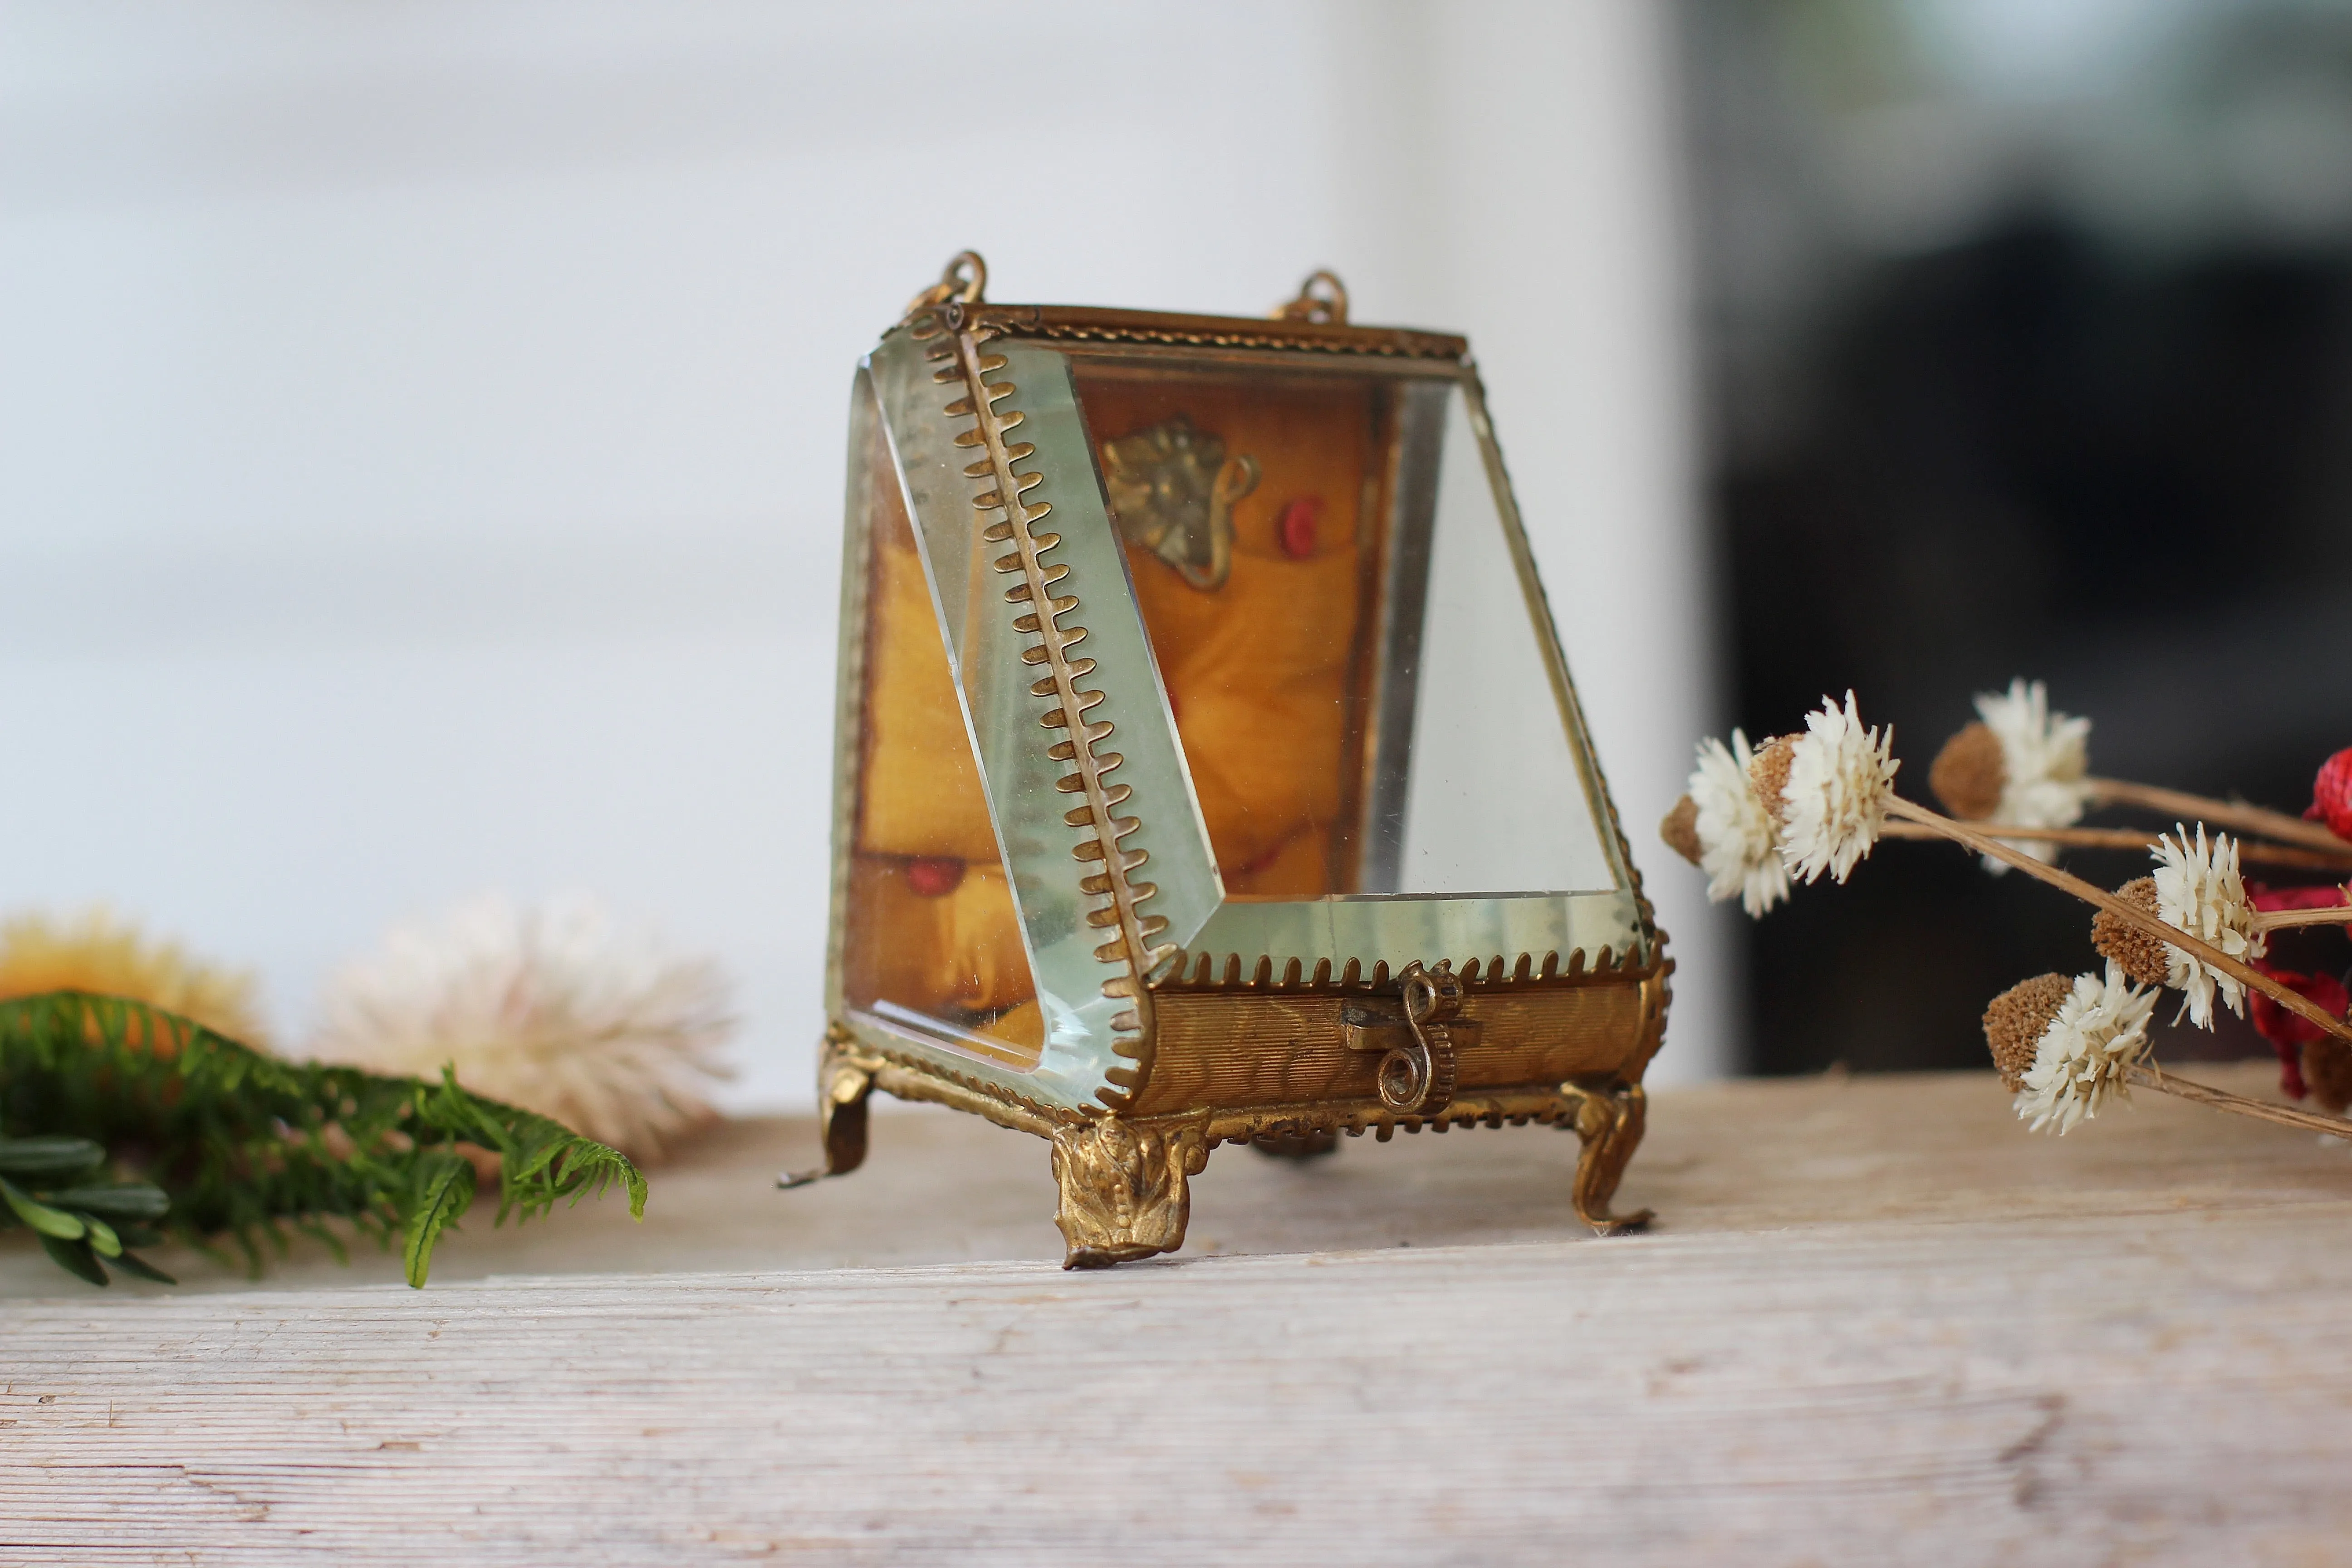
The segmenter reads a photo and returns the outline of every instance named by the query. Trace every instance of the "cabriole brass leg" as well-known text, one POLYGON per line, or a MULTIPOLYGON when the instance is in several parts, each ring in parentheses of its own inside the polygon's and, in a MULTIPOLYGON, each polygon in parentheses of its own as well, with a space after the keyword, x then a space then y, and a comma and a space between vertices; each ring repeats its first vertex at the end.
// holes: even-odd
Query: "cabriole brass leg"
POLYGON ((1645 1092, 1640 1085, 1615 1084, 1594 1089, 1570 1082, 1560 1088, 1569 1114, 1561 1125, 1572 1127, 1583 1142, 1573 1183, 1572 1198, 1577 1215, 1601 1235, 1613 1235, 1642 1228, 1654 1216, 1647 1207, 1629 1216, 1612 1215, 1608 1207, 1625 1168, 1643 1135, 1645 1118, 1645 1092))
POLYGON ((851 1058, 844 1047, 846 1042, 829 1030, 819 1074, 820 1130, 824 1159, 824 1174, 839 1175, 855 1170, 862 1163, 866 1152, 867 1109, 874 1080, 870 1069, 851 1058))
POLYGON ((1099 1268, 1181 1247, 1189 1220, 1189 1177, 1203 1169, 1208 1152, 1202 1123, 1139 1127, 1113 1117, 1057 1128, 1052 1142, 1052 1165, 1061 1194, 1056 1223, 1066 1238, 1066 1268, 1099 1268))

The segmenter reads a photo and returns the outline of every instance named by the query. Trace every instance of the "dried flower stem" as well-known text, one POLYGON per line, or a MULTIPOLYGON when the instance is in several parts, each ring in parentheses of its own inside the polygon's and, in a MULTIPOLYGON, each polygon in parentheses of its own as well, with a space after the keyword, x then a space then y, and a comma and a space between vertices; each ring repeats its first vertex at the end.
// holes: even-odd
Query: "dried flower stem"
MULTIPOLYGON (((2008 840, 2054 843, 2085 847, 2142 849, 2152 847, 2160 837, 2158 833, 2120 828, 2043 827, 1989 824, 1987 829, 2008 840)), ((2331 852, 2240 839, 2241 856, 2244 862, 2315 869, 2339 870, 2352 864, 2352 844, 2345 844, 2331 852)), ((1945 838, 1943 834, 1904 823, 1890 823, 1885 829, 1884 837, 1922 840, 1945 838)))
POLYGON ((2152 1062, 2129 1069, 2126 1080, 2136 1087, 2146 1087, 2212 1108, 2288 1127, 2316 1131, 2335 1137, 2352 1139, 2352 1120, 2315 1112, 2258 1100, 2170 1075, 2152 1062))
POLYGON ((2283 928, 2334 924, 2352 924, 2352 904, 2334 907, 2252 912, 2251 924, 2253 931, 2259 932, 2283 928))
POLYGON ((2322 825, 2276 811, 2127 781, 2095 778, 2088 780, 2096 804, 2138 805, 2177 817, 2260 834, 2275 840, 2342 855, 2352 847, 2322 825))
POLYGON ((1887 802, 1888 816, 1924 825, 1948 839, 1998 859, 2077 897, 2203 962, 2207 966, 2267 995, 2281 1005, 2347 1044, 2352 1044, 2352 1024, 2337 1018, 2292 989, 2133 903, 2016 850, 1991 835, 1976 830, 1897 796, 1887 802))

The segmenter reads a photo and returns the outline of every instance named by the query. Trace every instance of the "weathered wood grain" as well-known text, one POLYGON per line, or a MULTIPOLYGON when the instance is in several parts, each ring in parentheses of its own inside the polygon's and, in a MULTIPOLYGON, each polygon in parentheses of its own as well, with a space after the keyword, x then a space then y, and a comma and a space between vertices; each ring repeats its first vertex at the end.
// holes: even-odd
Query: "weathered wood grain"
MULTIPOLYGON (((0 1562, 720 1562, 766 1555, 845 1563, 1559 1562, 1798 1563, 2340 1561, 2352 1510, 2352 1153, 2152 1099, 2059 1141, 2026 1139, 1985 1079, 1957 1078, 1742 1085, 1664 1096, 1625 1195, 1665 1211, 1669 1226, 1643 1238, 1571 1239, 1561 1198, 1573 1141, 1531 1129, 1358 1145, 1303 1169, 1224 1150, 1199 1185, 1192 1254, 1089 1276, 1055 1268, 1038 1144, 949 1116, 884 1120, 870 1172, 797 1194, 755 1188, 786 1128, 748 1129, 662 1183, 642 1232, 581 1211, 516 1237, 477 1229, 428 1291, 361 1284, 67 1295, 9 1303, 0 1424, 0 1562), (663 1195, 733 1199, 657 1230, 663 1195), (966 1261, 838 1268, 926 1249, 966 1261), (614 1275, 628 1266, 732 1270, 614 1275)), ((6 1283, 20 1293, 39 1279, 12 1256, 6 1283)))

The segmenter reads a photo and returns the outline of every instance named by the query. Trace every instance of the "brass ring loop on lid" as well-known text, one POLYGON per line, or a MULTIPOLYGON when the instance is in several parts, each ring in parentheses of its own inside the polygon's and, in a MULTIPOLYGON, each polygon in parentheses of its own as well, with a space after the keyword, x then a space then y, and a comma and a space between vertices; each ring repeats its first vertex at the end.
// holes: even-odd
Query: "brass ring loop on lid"
POLYGON ((985 260, 975 251, 967 249, 957 254, 942 271, 941 285, 950 289, 952 297, 967 304, 982 302, 987 276, 985 260))
POLYGON ((1348 322, 1349 299, 1347 289, 1333 271, 1319 268, 1305 279, 1297 297, 1274 311, 1275 319, 1343 325, 1348 322))
POLYGON ((966 304, 982 303, 988 271, 984 260, 976 251, 965 250, 958 253, 944 268, 940 280, 914 296, 902 313, 907 316, 952 301, 966 304))

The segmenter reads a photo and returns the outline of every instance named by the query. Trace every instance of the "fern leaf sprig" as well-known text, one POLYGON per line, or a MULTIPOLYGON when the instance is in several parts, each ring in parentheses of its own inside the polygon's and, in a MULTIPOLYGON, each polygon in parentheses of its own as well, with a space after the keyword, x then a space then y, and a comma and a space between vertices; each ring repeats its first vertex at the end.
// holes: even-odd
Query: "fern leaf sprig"
POLYGON ((103 1286, 108 1280, 106 1262, 166 1284, 175 1282, 128 1250, 126 1245, 150 1246, 162 1238, 141 1222, 160 1218, 169 1207, 165 1194, 152 1184, 141 1183, 100 1184, 89 1179, 105 1163, 105 1152, 99 1144, 79 1137, 0 1138, 0 1227, 21 1225, 32 1230, 54 1261, 79 1277, 103 1286))
MULTIPOLYGON (((473 1197, 474 1172, 461 1143, 497 1153, 500 1166, 499 1224, 512 1212, 525 1220, 619 1183, 641 1218, 646 1192, 644 1177, 624 1155, 542 1117, 467 1093, 446 1069, 439 1084, 266 1057, 194 1022, 127 999, 64 992, 0 1002, 0 1171, 32 1205, 79 1218, 74 1238, 27 1219, 7 1190, 0 1190, 0 1222, 31 1225, 61 1264, 101 1285, 104 1238, 163 1233, 215 1253, 226 1239, 259 1272, 264 1244, 283 1250, 289 1228, 319 1235, 334 1219, 385 1245, 401 1237, 408 1282, 423 1286, 436 1243, 473 1197), (100 1198, 89 1174, 108 1159, 144 1194, 100 1198), (58 1248, 80 1248, 69 1263, 58 1248)), ((138 1274, 153 1271, 126 1251, 107 1258, 138 1274)))

